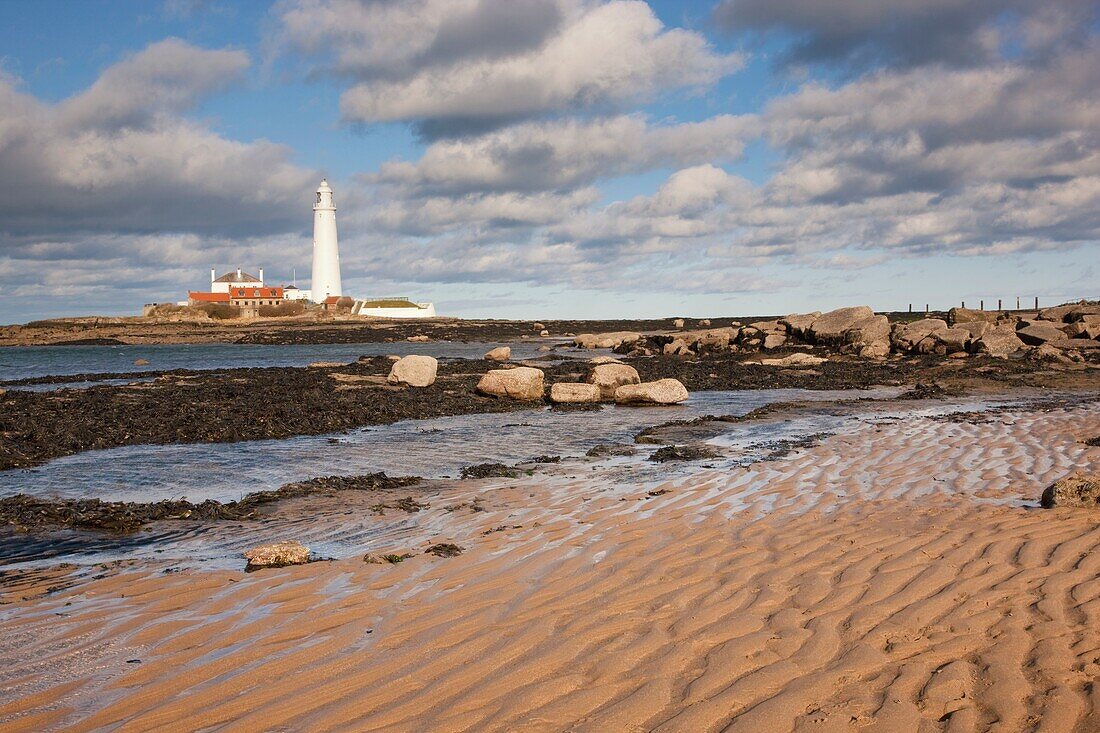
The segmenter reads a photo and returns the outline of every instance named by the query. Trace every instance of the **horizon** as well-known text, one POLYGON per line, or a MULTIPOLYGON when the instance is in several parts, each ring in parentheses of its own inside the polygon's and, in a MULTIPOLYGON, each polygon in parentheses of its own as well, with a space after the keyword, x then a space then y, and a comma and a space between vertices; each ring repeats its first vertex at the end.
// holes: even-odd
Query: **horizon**
POLYGON ((117 2, 0 4, 0 310, 9 324, 58 317, 138 315, 146 302, 178 301, 208 284, 209 270, 264 270, 269 282, 309 287, 313 190, 327 176, 335 191, 344 293, 363 298, 403 293, 415 301, 434 301, 441 316, 513 319, 704 318, 740 313, 798 313, 859 304, 890 312, 997 304, 1050 305, 1100 296, 1100 169, 1100 16, 1095 2, 947 1, 932 8, 891 1, 891 11, 797 0, 713 0, 702 2, 519 0, 504 6, 483 0, 358 3, 353 0, 297 0, 239 5, 208 0, 117 2))

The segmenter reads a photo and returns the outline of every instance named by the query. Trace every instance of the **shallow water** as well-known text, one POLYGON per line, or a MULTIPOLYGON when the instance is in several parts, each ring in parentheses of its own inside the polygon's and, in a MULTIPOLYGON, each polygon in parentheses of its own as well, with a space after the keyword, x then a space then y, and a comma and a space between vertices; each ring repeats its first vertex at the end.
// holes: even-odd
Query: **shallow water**
MULTIPOLYGON (((579 456, 598 443, 633 442, 633 435, 643 428, 672 420, 695 418, 707 414, 742 414, 775 401, 893 396, 898 388, 859 391, 772 390, 695 393, 686 404, 673 407, 607 407, 598 411, 557 411, 546 408, 515 413, 468 415, 373 426, 338 434, 231 443, 123 447, 62 457, 35 469, 0 471, 0 496, 21 493, 59 498, 97 497, 105 500, 148 501, 182 497, 194 502, 210 499, 229 502, 255 491, 275 489, 286 483, 324 475, 385 471, 391 475, 415 475, 427 478, 457 477, 462 466, 486 462, 516 463, 543 454, 579 456)), ((726 448, 747 448, 835 429, 848 418, 816 416, 777 424, 750 423, 734 426, 724 439, 726 448)))
MULTIPOLYGON (((319 361, 353 362, 361 355, 426 354, 441 358, 479 359, 490 349, 501 344, 486 342, 440 342, 412 343, 405 341, 381 343, 297 345, 192 344, 0 347, 0 382, 36 377, 97 373, 124 373, 181 369, 197 370, 252 367, 301 367, 319 361), (149 365, 134 365, 136 359, 148 359, 149 365)), ((536 341, 510 343, 514 359, 529 359, 548 355, 539 351, 539 346, 561 344, 560 340, 543 339, 536 341)), ((568 353, 572 349, 557 349, 556 353, 568 353)), ((578 352, 590 357, 592 352, 578 352)))

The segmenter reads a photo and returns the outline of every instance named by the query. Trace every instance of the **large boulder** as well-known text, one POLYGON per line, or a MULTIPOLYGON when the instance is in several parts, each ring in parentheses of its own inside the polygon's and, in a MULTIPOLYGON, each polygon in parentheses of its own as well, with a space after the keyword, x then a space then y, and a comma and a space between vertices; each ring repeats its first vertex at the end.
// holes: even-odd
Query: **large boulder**
POLYGON ((1081 507, 1096 508, 1100 502, 1100 474, 1087 474, 1078 472, 1058 480, 1046 488, 1041 497, 1041 505, 1046 508, 1057 507, 1081 507))
POLYGON ((971 339, 976 339, 981 337, 994 328, 995 324, 989 321, 969 321, 965 322, 956 322, 950 327, 965 330, 969 333, 971 339))
POLYGON ((855 306, 837 309, 823 314, 814 320, 806 332, 808 337, 815 342, 825 344, 841 345, 847 343, 846 334, 849 330, 860 328, 876 317, 870 306, 855 306))
POLYGON ((790 314, 778 320, 779 324, 785 327, 789 335, 804 340, 806 337, 806 333, 815 320, 822 315, 818 310, 814 312, 805 314, 790 314))
POLYGON ((838 347, 845 352, 856 353, 867 356, 883 356, 889 353, 890 324, 886 316, 876 315, 868 306, 857 306, 838 309, 826 313, 815 319, 806 333, 808 339, 814 343, 838 347))
POLYGON ((1052 341, 1066 339, 1066 333, 1059 328, 1050 323, 1038 321, 1021 321, 1016 331, 1017 337, 1026 344, 1036 346, 1052 341))
POLYGON ((948 327, 947 323, 940 319, 923 319, 907 323, 897 323, 893 326, 890 339, 895 349, 902 352, 912 352, 918 343, 927 337, 939 331, 945 331, 948 327))
POLYGON ((1004 358, 1013 354, 1024 346, 1023 342, 1019 339, 1014 331, 1003 328, 998 328, 990 331, 972 343, 972 352, 986 354, 993 357, 1004 358))
POLYGON ((511 351, 509 346, 502 346, 494 348, 487 352, 483 357, 487 360, 501 362, 508 361, 511 356, 511 351))
POLYGON ((530 367, 517 367, 512 369, 491 370, 482 377, 477 386, 477 391, 485 395, 524 401, 538 401, 543 398, 544 388, 544 374, 542 370, 530 367))
POLYGON ((958 307, 949 309, 947 317, 947 323, 952 326, 959 323, 976 321, 995 322, 1001 318, 1002 314, 998 311, 991 311, 979 310, 958 307))
POLYGON ((551 401, 555 403, 590 403, 599 402, 601 397, 600 389, 596 384, 559 382, 551 385, 550 394, 551 401))
POLYGON ((1041 310, 1036 317, 1041 320, 1070 323, 1079 320, 1085 316, 1090 315, 1100 315, 1100 304, 1090 304, 1082 302, 1082 303, 1064 305, 1041 310))
POLYGON ((246 569, 251 570, 268 567, 281 567, 309 563, 310 549, 297 541, 284 541, 255 547, 243 552, 247 562, 246 569))
POLYGON ((766 350, 771 350, 783 346, 787 340, 787 336, 782 333, 767 333, 763 342, 763 348, 766 350))
POLYGON ((640 376, 634 367, 620 363, 597 364, 588 374, 586 382, 599 388, 601 399, 614 399, 617 388, 623 385, 635 385, 640 383, 640 376))
POLYGON ((937 331, 931 335, 938 345, 942 346, 946 354, 952 354, 966 351, 971 338, 971 334, 969 330, 965 328, 956 327, 937 331))
POLYGON ((1065 327, 1066 332, 1071 338, 1080 339, 1100 339, 1100 316, 1085 315, 1082 319, 1073 322, 1065 327))
POLYGON ((387 381, 391 384, 414 387, 427 387, 434 383, 437 375, 438 363, 434 357, 422 355, 410 355, 402 358, 393 363, 387 381))
POLYGON ((638 332, 614 332, 594 334, 589 333, 579 334, 574 338, 573 343, 577 348, 594 349, 602 348, 609 349, 616 348, 625 342, 632 342, 637 340, 642 336, 638 332))
POLYGON ((689 396, 687 389, 681 382, 675 379, 668 378, 650 382, 635 384, 628 384, 618 387, 614 394, 615 402, 619 404, 658 404, 665 405, 674 404, 685 401, 689 396))

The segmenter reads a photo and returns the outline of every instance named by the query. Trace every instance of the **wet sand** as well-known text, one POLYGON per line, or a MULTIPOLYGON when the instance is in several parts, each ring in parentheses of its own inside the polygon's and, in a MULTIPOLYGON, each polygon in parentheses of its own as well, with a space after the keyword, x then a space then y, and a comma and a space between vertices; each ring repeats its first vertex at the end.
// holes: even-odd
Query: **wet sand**
MULTIPOLYGON (((373 565, 356 557, 255 573, 132 560, 88 570, 58 568, 5 572, 0 620, 0 727, 10 731, 75 730, 711 731, 1100 730, 1100 701, 1092 686, 1100 667, 1100 512, 1033 509, 1043 487, 1074 469, 1100 469, 1100 449, 1081 442, 1100 432, 1100 407, 1094 402, 1068 408, 1011 410, 960 421, 926 418, 875 421, 785 458, 726 471, 699 469, 650 486, 626 480, 614 460, 555 464, 530 477, 441 483, 427 511, 378 517, 387 527, 365 551, 413 553, 402 564, 373 565), (459 557, 441 559, 423 552, 438 541, 464 546, 459 557)), ((365 496, 285 501, 276 514, 319 530, 366 519, 365 496)))

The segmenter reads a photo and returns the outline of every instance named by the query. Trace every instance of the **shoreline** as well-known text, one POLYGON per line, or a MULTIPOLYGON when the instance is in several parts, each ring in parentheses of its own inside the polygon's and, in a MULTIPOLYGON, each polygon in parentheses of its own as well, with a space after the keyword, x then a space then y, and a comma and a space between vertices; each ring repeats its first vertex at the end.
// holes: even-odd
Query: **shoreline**
MULTIPOLYGON (((142 372, 136 383, 38 392, 10 389, 0 397, 0 470, 29 468, 55 458, 93 450, 143 444, 220 443, 324 434, 409 419, 524 410, 546 406, 545 401, 529 403, 479 396, 474 389, 481 374, 500 365, 486 360, 441 359, 438 381, 430 387, 417 389, 392 387, 385 382, 391 362, 385 357, 366 357, 342 366, 245 368, 188 372, 142 372)), ((674 356, 628 357, 622 360, 636 368, 644 381, 669 377, 678 379, 691 391, 771 389, 777 388, 844 389, 936 383, 956 392, 1030 388, 1100 389, 1100 370, 1058 370, 1028 361, 979 358, 949 360, 931 356, 875 361, 831 354, 828 361, 812 369, 771 367, 758 364, 759 354, 744 354, 704 354, 692 360, 674 356)), ((544 370, 548 381, 582 381, 589 361, 571 358, 554 363, 527 362, 544 370)))

